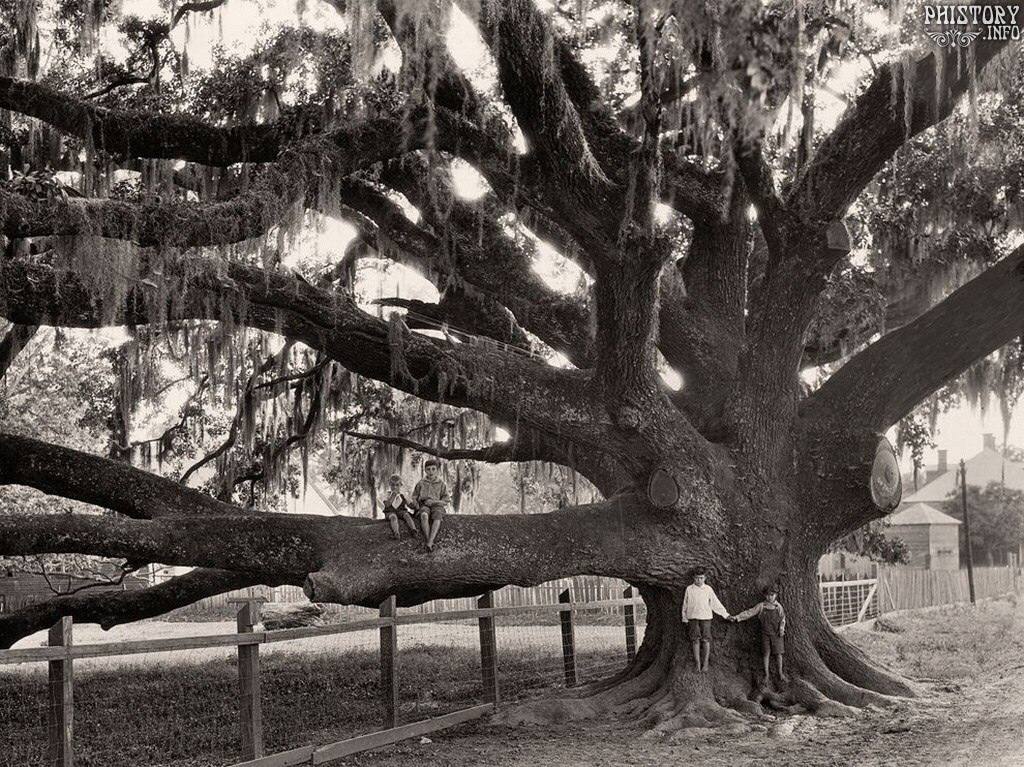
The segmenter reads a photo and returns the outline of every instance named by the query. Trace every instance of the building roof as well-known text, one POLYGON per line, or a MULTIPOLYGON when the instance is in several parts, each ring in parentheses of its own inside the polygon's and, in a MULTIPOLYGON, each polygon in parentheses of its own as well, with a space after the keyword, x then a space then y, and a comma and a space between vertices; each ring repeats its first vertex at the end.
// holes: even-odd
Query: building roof
POLYGON ((889 525, 918 525, 949 524, 960 525, 961 521, 925 503, 916 503, 902 506, 901 510, 887 518, 889 525))
MULTIPOLYGON (((966 461, 967 479, 968 485, 984 488, 991 482, 1005 482, 1007 488, 1024 491, 1024 464, 1005 460, 999 451, 986 447, 979 453, 966 461)), ((951 495, 959 488, 958 475, 959 470, 958 465, 953 464, 948 471, 935 478, 913 493, 904 497, 904 503, 939 503, 949 500, 951 495)))

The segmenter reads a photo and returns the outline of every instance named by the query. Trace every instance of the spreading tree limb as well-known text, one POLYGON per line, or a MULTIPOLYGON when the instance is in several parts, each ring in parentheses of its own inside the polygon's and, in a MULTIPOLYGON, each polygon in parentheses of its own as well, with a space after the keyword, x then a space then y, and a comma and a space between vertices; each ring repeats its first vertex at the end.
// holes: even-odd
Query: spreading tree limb
POLYGON ((977 360, 1005 345, 1021 333, 1021 319, 1024 315, 1024 250, 1022 246, 907 325, 884 336, 853 357, 804 403, 801 410, 808 415, 826 416, 881 432, 907 414, 922 400, 961 373, 977 360))
POLYGON ((374 441, 406 448, 447 460, 471 460, 489 463, 498 463, 527 460, 517 449, 515 439, 481 448, 449 448, 437 447, 418 442, 404 437, 378 434, 347 430, 345 434, 357 439, 374 441))
POLYGON ((879 69, 873 82, 858 98, 833 131, 823 142, 788 196, 785 204, 805 222, 828 222, 840 216, 903 143, 948 116, 976 78, 990 61, 1010 44, 1006 40, 978 39, 971 47, 969 54, 956 47, 944 48, 923 57, 908 65, 895 61, 879 69))
POLYGON ((12 434, 0 434, 0 484, 18 484, 32 487, 44 492, 107 508, 129 517, 141 520, 150 520, 179 515, 186 508, 190 514, 213 516, 239 513, 235 507, 220 502, 206 494, 180 485, 148 472, 79 451, 12 434))
POLYGON ((257 124, 234 126, 214 126, 196 118, 185 115, 132 112, 107 109, 62 93, 39 82, 0 77, 0 108, 42 120, 64 133, 90 141, 97 150, 128 157, 179 159, 212 166, 226 166, 241 162, 269 162, 276 159, 286 139, 298 138, 300 132, 285 123, 257 124))
POLYGON ((300 574, 289 578, 234 572, 226 570, 198 568, 149 588, 116 592, 102 591, 60 596, 0 615, 0 649, 8 648, 20 639, 33 633, 46 629, 62 617, 69 616, 79 623, 96 623, 106 630, 115 626, 162 615, 174 609, 188 605, 204 598, 259 584, 273 586, 284 583, 301 584, 304 575, 300 574))
POLYGON ((39 264, 0 261, 0 315, 15 321, 81 327, 146 324, 156 319, 223 319, 226 311, 234 315, 234 321, 301 341, 351 370, 427 399, 479 410, 509 423, 524 422, 546 432, 603 449, 608 437, 598 405, 585 393, 587 377, 583 372, 556 369, 542 362, 487 345, 454 344, 412 333, 399 324, 391 325, 362 311, 350 296, 317 288, 289 273, 192 256, 162 262, 162 273, 147 278, 157 285, 129 285, 126 298, 116 304, 98 288, 87 285, 77 275, 39 264))

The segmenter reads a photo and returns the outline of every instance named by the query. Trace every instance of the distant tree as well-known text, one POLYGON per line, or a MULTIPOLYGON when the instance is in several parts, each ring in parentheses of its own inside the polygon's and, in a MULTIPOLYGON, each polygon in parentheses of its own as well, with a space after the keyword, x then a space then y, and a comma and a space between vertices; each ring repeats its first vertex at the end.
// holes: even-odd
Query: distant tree
MULTIPOLYGON (((1024 541, 1024 491, 1006 488, 1001 483, 993 482, 983 489, 969 484, 967 498, 970 514, 972 549, 976 563, 1001 564, 1006 562, 1008 553, 1017 554, 1024 541)), ((944 502, 943 508, 945 512, 963 521, 963 511, 961 498, 958 492, 956 497, 944 502)), ((961 562, 966 561, 966 531, 962 524, 960 530, 961 562)))

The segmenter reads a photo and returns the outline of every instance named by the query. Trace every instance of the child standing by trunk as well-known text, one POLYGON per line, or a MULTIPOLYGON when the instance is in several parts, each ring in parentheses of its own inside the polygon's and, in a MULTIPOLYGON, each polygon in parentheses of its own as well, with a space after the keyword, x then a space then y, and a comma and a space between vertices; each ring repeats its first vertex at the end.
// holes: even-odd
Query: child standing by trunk
POLYGON ((708 672, 711 644, 711 624, 714 613, 729 620, 729 614, 718 598, 711 586, 706 583, 706 570, 698 567, 694 572, 693 583, 685 589, 682 607, 682 622, 686 625, 691 644, 695 664, 698 672, 708 672))
POLYGON ((775 655, 778 674, 781 681, 789 681, 783 670, 784 640, 786 625, 785 611, 777 599, 777 590, 774 586, 764 589, 764 601, 730 618, 734 622, 742 621, 757 616, 760 622, 763 665, 766 683, 770 674, 770 656, 775 655))

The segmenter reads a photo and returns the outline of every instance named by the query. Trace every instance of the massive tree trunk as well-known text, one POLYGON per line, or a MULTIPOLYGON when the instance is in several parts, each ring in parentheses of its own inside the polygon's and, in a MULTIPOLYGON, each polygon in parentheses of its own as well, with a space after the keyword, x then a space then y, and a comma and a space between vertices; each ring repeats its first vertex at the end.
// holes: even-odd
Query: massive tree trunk
MULTIPOLYGON (((267 126, 220 128, 189 119, 103 110, 33 83, 0 78, 0 107, 32 115, 109 153, 226 166, 244 159, 267 164, 256 181, 228 202, 37 201, 0 189, 0 229, 9 238, 55 237, 57 247, 42 257, 0 259, 0 315, 15 323, 5 367, 35 326, 98 327, 211 321, 283 335, 354 372, 423 399, 480 411, 515 434, 509 444, 457 450, 421 446, 440 457, 489 461, 546 461, 574 468, 596 485, 605 500, 542 515, 450 516, 431 554, 409 540, 391 540, 382 521, 254 513, 151 473, 22 436, 0 434, 0 484, 18 484, 109 509, 112 515, 0 516, 0 555, 74 552, 201 568, 176 581, 133 596, 67 596, 0 619, 3 647, 65 614, 111 626, 250 583, 301 583, 312 600, 374 606, 391 593, 404 605, 578 574, 614 575, 638 586, 648 606, 648 629, 635 661, 621 673, 571 699, 541 702, 508 714, 509 719, 572 718, 611 711, 642 718, 661 732, 730 723, 795 705, 831 715, 912 692, 909 685, 875 666, 831 630, 821 611, 814 566, 829 544, 886 512, 872 503, 870 477, 881 433, 949 378, 1016 335, 1024 299, 1020 249, 926 314, 860 353, 814 394, 802 399, 798 372, 816 302, 830 273, 848 254, 828 237, 830 228, 904 140, 946 116, 1001 45, 980 40, 965 65, 953 51, 884 66, 783 197, 777 190, 758 135, 711 92, 707 115, 728 139, 715 172, 681 157, 662 131, 664 88, 655 49, 661 23, 636 12, 641 88, 639 137, 625 131, 570 48, 530 0, 480 3, 479 28, 495 59, 502 94, 530 148, 520 157, 506 122, 494 121, 443 48, 429 51, 429 82, 402 83, 411 96, 431 103, 342 124, 310 138, 267 126), (367 313, 330 275, 315 283, 277 266, 197 249, 245 242, 284 222, 299 207, 345 216, 377 255, 421 268, 444 295, 420 314, 461 323, 473 342, 427 337, 397 318, 388 323, 367 313), (774 584, 788 615, 788 683, 761 679, 756 628, 717 622, 710 673, 696 672, 679 616, 682 594, 698 564, 733 613, 753 605, 774 584), (550 239, 594 280, 585 299, 556 294, 531 271, 534 248, 506 235, 504 215, 550 239), (474 164, 491 187, 480 206, 457 200, 443 165, 453 156, 474 164), (64 237, 85 238, 103 256, 117 239, 132 255, 98 276, 61 249, 64 237), (675 235, 654 221, 653 202, 662 201, 694 223, 688 251, 677 255, 675 235), (559 370, 504 345, 526 346, 527 332, 577 365, 559 370), (682 393, 667 392, 658 378, 659 352, 687 381, 682 393), (647 492, 654 475, 679 496, 655 507, 647 492), (382 184, 416 202, 424 220, 410 221, 382 184), (966 315, 955 352, 932 354, 966 315)), ((402 78, 416 78, 424 42, 388 1, 377 5, 407 55, 402 78)), ((713 69, 708 41, 697 35, 693 61, 713 69)))

